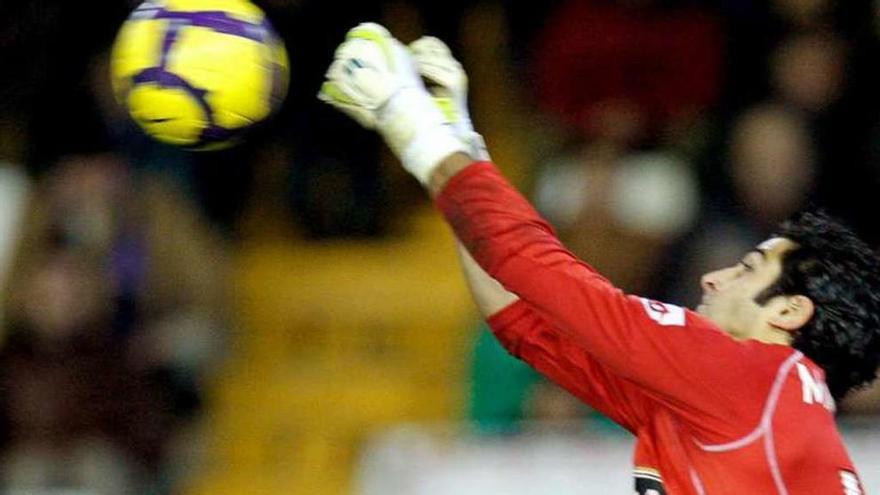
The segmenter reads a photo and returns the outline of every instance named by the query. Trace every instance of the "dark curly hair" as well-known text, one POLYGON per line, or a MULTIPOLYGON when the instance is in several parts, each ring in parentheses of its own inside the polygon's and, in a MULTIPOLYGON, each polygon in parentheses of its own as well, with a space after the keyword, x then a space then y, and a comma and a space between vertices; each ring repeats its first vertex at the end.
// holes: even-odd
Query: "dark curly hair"
POLYGON ((804 295, 814 303, 815 311, 810 321, 795 334, 792 345, 824 369, 828 386, 833 396, 839 400, 849 391, 869 383, 875 379, 880 361, 880 259, 870 247, 840 222, 823 212, 804 212, 784 222, 774 236, 787 238, 798 246, 786 253, 782 261, 782 272, 776 282, 756 297, 756 302, 762 305, 774 297, 782 295, 804 295))

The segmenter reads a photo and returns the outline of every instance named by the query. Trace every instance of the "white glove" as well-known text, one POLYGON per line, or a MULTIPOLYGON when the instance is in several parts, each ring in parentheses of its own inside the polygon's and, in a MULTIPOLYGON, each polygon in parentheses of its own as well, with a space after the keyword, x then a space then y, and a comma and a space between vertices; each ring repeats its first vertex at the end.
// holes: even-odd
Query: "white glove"
POLYGON ((443 159, 456 152, 467 152, 467 147, 458 139, 450 122, 434 103, 424 86, 407 49, 383 27, 374 23, 362 23, 348 32, 345 41, 337 48, 334 61, 329 68, 318 97, 349 115, 366 128, 378 130, 406 169, 423 184, 427 184, 434 169, 443 159))
POLYGON ((435 103, 454 126, 457 137, 467 145, 470 156, 477 160, 489 162, 490 158, 483 137, 475 131, 469 114, 467 102, 468 78, 461 64, 452 56, 451 51, 445 43, 436 37, 425 36, 408 45, 421 77, 428 82, 428 90, 432 95, 435 103))

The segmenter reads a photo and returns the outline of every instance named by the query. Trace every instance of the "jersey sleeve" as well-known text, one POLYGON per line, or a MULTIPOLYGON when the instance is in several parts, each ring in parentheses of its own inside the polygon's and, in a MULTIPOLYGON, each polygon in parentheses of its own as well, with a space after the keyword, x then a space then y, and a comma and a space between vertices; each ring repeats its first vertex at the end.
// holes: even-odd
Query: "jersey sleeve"
POLYGON ((501 344, 511 355, 527 363, 540 373, 578 398, 634 434, 647 422, 651 401, 636 385, 615 376, 574 341, 562 333, 555 330, 523 300, 519 300, 492 316, 487 321, 493 333, 501 344))
POLYGON ((437 197, 437 205, 467 249, 487 273, 532 306, 543 319, 591 355, 614 375, 643 387, 646 394, 674 410, 678 416, 718 438, 725 437, 718 425, 729 425, 733 418, 753 426, 760 414, 760 401, 742 400, 743 396, 765 395, 772 384, 772 375, 757 370, 765 365, 776 367, 780 360, 774 356, 775 363, 755 363, 769 354, 750 352, 750 347, 760 343, 735 341, 699 315, 681 308, 624 294, 588 265, 564 248, 550 227, 521 195, 502 177, 490 162, 474 163, 455 175, 437 197))

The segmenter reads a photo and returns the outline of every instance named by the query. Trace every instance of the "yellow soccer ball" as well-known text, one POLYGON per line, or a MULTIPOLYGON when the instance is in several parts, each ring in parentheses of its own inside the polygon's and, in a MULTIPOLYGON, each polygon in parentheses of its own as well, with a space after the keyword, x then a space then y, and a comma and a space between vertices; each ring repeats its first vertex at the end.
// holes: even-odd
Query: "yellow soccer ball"
POLYGON ((147 133, 160 141, 192 149, 218 149, 234 143, 245 130, 268 116, 280 106, 287 89, 289 73, 288 59, 284 46, 261 9, 246 0, 147 0, 134 11, 120 29, 114 44, 111 57, 111 78, 116 98, 147 133))

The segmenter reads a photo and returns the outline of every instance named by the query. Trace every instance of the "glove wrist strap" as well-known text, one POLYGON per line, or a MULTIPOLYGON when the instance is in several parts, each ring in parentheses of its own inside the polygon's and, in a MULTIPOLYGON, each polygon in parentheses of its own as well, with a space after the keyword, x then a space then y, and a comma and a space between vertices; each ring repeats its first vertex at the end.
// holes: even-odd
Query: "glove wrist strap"
POLYGON ((402 163, 405 169, 424 185, 428 184, 433 171, 443 159, 457 152, 469 153, 468 147, 456 137, 452 126, 433 102, 427 92, 420 88, 406 86, 393 95, 379 112, 378 127, 389 146, 402 163))

